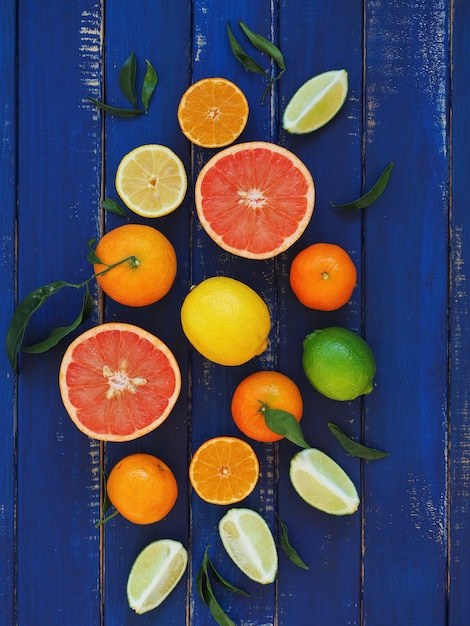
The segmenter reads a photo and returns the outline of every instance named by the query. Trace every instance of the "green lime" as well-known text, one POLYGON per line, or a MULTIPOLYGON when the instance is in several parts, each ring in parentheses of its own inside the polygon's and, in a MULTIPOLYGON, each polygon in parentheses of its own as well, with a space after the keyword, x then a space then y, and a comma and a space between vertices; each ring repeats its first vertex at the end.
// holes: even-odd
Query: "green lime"
POLYGON ((370 393, 373 389, 373 382, 376 371, 376 362, 373 354, 368 344, 359 336, 350 330, 339 327, 329 327, 312 332, 306 337, 303 343, 303 353, 302 362, 305 374, 314 388, 322 394, 331 399, 345 401, 352 400, 361 395, 370 393))

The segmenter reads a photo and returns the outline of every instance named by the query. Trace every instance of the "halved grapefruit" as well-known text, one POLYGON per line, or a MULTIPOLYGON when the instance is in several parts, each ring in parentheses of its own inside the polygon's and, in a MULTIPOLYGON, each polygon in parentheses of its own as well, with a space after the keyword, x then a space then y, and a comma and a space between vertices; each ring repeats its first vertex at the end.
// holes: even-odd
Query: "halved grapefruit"
POLYGON ((137 326, 125 323, 105 323, 85 331, 70 344, 65 353, 60 366, 59 379, 60 393, 65 407, 72 420, 81 431, 92 438, 107 441, 128 441, 146 434, 160 426, 174 407, 181 388, 181 377, 178 363, 169 348, 157 337, 137 326))
POLYGON ((302 234, 310 221, 314 209, 315 191, 312 175, 303 162, 289 150, 271 142, 243 142, 229 147, 215 154, 201 170, 196 181, 195 190, 196 209, 201 224, 211 238, 224 249, 238 256, 254 259, 264 259, 274 257, 289 248, 302 234))

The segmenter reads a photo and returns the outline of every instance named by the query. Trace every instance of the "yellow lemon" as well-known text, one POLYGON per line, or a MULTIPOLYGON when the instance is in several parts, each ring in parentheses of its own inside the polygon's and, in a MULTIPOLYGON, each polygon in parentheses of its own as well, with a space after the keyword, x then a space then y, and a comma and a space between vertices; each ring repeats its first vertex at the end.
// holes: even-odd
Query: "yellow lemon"
POLYGON ((181 319, 183 330, 188 340, 198 352, 206 358, 218 364, 230 366, 240 365, 263 353, 267 348, 271 322, 269 311, 265 302, 255 291, 246 284, 232 278, 217 276, 206 279, 191 289, 184 301, 181 310, 181 319))

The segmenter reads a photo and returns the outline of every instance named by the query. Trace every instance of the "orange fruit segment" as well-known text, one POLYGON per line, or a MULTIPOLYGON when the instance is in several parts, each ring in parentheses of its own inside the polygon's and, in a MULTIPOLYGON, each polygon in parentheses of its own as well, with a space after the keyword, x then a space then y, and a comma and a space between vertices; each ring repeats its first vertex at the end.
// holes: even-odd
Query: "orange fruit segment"
POLYGON ((97 282, 106 294, 115 301, 127 306, 147 306, 156 302, 164 297, 170 290, 175 280, 177 269, 177 257, 173 246, 164 234, 150 226, 138 224, 126 224, 107 232, 99 241, 94 252, 102 262, 94 264, 94 270, 97 282), (106 271, 109 266, 115 264, 113 268, 106 271), (123 259, 129 259, 122 263, 123 259))
POLYGON ((310 308, 325 311, 335 310, 347 303, 351 296, 357 281, 357 273, 355 265, 348 253, 338 245, 327 243, 315 243, 300 251, 292 261, 289 276, 291 288, 301 303, 310 308))
POLYGON ((77 427, 91 438, 108 441, 125 441, 135 439, 156 429, 169 415, 175 404, 181 390, 181 378, 179 366, 172 352, 161 340, 150 333, 134 325, 116 322, 103 324, 85 331, 70 344, 63 357, 59 373, 59 383, 62 400, 69 415, 77 427))
POLYGON ((189 470, 189 476, 191 484, 198 496, 205 501, 213 504, 226 505, 241 501, 253 491, 259 478, 259 464, 258 459, 252 447, 246 442, 238 438, 224 436, 210 439, 202 444, 196 451, 191 460, 189 470))
POLYGON ((108 477, 106 485, 108 497, 113 505, 120 514, 128 520, 137 524, 150 524, 161 520, 171 511, 177 499, 178 493, 178 488, 175 476, 167 464, 155 456, 143 453, 136 453, 125 457, 113 467, 108 477))
POLYGON ((249 109, 247 99, 239 87, 232 82, 224 78, 218 77, 214 78, 205 78, 193 84, 186 90, 181 99, 178 107, 177 116, 183 134, 193 143, 202 147, 213 148, 227 146, 237 139, 245 128, 248 119, 249 109))
POLYGON ((231 405, 232 416, 237 427, 247 436, 255 440, 263 442, 274 442, 282 439, 283 437, 269 429, 261 409, 264 404, 270 409, 286 411, 291 414, 300 422, 303 412, 303 400, 299 389, 292 379, 279 372, 263 370, 249 375, 240 382, 233 393, 231 405))
POLYGON ((303 233, 310 221, 314 207, 315 192, 313 179, 308 169, 299 158, 287 149, 269 142, 245 142, 225 149, 213 156, 200 171, 195 184, 195 200, 197 213, 202 226, 211 238, 225 250, 239 256, 254 259, 264 259, 273 257, 288 249, 303 233))

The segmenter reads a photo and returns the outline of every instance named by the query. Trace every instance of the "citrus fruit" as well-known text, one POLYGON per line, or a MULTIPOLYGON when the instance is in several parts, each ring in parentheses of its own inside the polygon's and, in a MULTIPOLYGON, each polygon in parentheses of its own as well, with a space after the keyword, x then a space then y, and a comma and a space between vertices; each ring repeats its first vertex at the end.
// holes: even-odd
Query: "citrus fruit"
POLYGON ((177 116, 183 134, 193 143, 202 147, 215 148, 228 145, 237 139, 245 128, 248 118, 249 109, 247 99, 238 86, 224 78, 216 77, 202 79, 190 86, 183 95, 178 106, 177 116))
POLYGON ((163 298, 170 290, 175 280, 177 268, 177 258, 173 246, 166 236, 156 229, 147 225, 133 224, 126 224, 107 232, 99 241, 95 249, 95 253, 102 263, 94 263, 94 270, 97 282, 105 293, 115 301, 127 306, 147 306, 163 298), (115 266, 108 269, 111 264, 115 266))
POLYGON ((256 582, 263 584, 272 583, 276 577, 278 565, 278 556, 272 533, 266 521, 255 511, 245 508, 231 508, 222 518, 219 523, 219 534, 223 544, 229 556, 245 575, 256 582))
POLYGON ((188 557, 186 548, 178 541, 167 539, 160 539, 149 544, 140 552, 133 564, 128 577, 127 586, 127 595, 129 606, 138 614, 143 614, 159 606, 167 597, 181 579, 187 567, 188 557))
POLYGON ((362 337, 347 329, 339 327, 328 327, 323 329, 316 330, 304 339, 302 361, 304 371, 309 381, 315 389, 328 398, 345 401, 354 399, 361 395, 370 393, 373 389, 373 381, 376 371, 376 362, 373 354, 369 346, 362 337))
POLYGON ((178 486, 174 475, 170 468, 161 460, 154 455, 142 453, 134 453, 123 458, 114 466, 109 474, 106 485, 108 497, 112 504, 120 514, 128 520, 136 524, 150 524, 161 520, 170 512, 176 501, 178 493, 178 486))
POLYGON ((310 308, 325 311, 336 310, 348 302, 356 285, 357 275, 356 267, 348 253, 338 245, 327 243, 315 243, 300 251, 294 258, 291 264, 289 277, 291 288, 301 303, 310 308))
POLYGON ((273 409, 285 411, 292 414, 300 422, 303 410, 303 403, 299 388, 292 380, 282 373, 273 371, 258 371, 244 378, 237 386, 232 397, 231 408, 232 416, 238 428, 247 436, 255 440, 263 442, 271 442, 281 440, 282 436, 270 430, 266 424, 262 410, 263 406, 273 409))
POLYGON ((228 277, 216 276, 204 280, 190 290, 183 302, 181 310, 181 320, 184 333, 196 350, 206 358, 221 365, 234 366, 242 364, 267 350, 267 340, 271 325, 270 314, 266 303, 251 287, 237 280, 228 277))
POLYGON ((143 217, 154 218, 169 214, 179 207, 183 201, 187 190, 187 178, 184 166, 180 158, 168 147, 157 144, 147 144, 135 148, 123 157, 118 166, 115 179, 116 190, 122 200, 130 210, 143 217))
POLYGON ((340 466, 330 457, 318 449, 309 448, 298 452, 290 461, 290 479, 297 493, 310 505, 329 514, 340 515, 352 514, 357 510, 359 503, 357 491, 352 481, 340 466))
POLYGON ((288 103, 284 112, 282 122, 284 129, 293 134, 302 134, 311 132, 323 126, 335 116, 342 106, 346 98, 348 90, 348 75, 345 69, 324 72, 306 81, 294 94, 288 103))
POLYGON ((200 498, 212 504, 226 505, 241 501, 249 495, 256 486, 259 476, 259 464, 258 459, 253 449, 246 441, 233 437, 223 436, 210 439, 202 444, 196 451, 191 460, 189 470, 189 477, 192 486, 200 498))
POLYGON ((173 408, 181 390, 181 377, 178 363, 169 348, 159 339, 150 333, 134 325, 114 322, 99 325, 86 331, 75 339, 66 350, 60 366, 59 379, 61 397, 68 414, 79 429, 92 438, 109 441, 125 441, 134 439, 148 433, 161 425, 173 408))
POLYGON ((254 259, 264 259, 273 257, 287 249, 302 235, 312 216, 315 196, 313 179, 309 171, 296 155, 284 148, 269 142, 247 142, 225 148, 212 157, 201 170, 197 178, 195 188, 195 201, 198 216, 203 227, 211 238, 225 250, 239 256, 254 259))

